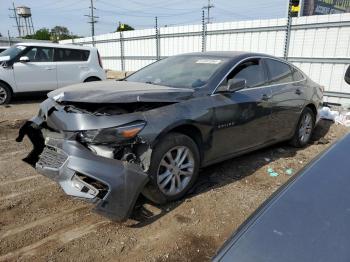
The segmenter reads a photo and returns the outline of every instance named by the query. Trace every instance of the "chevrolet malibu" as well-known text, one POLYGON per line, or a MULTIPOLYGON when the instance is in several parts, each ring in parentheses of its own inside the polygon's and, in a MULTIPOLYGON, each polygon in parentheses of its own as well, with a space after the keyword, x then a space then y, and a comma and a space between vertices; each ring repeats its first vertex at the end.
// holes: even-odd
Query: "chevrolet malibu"
POLYGON ((147 66, 121 81, 94 82, 69 86, 51 92, 41 105, 38 115, 23 125, 19 132, 18 143, 27 135, 35 147, 24 160, 36 168, 38 172, 58 182, 66 194, 88 200, 96 204, 95 211, 117 221, 127 220, 140 193, 152 201, 159 204, 179 199, 184 196, 196 181, 200 168, 283 141, 288 141, 296 147, 304 147, 309 141, 314 127, 318 109, 322 102, 322 87, 312 81, 300 70, 286 61, 264 54, 238 52, 206 52, 186 54, 170 57, 147 66))

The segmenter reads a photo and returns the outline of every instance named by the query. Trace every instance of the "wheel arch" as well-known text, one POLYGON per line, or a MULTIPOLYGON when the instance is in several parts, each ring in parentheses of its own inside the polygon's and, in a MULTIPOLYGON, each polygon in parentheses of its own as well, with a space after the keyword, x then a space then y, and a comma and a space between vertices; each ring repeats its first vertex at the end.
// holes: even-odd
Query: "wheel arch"
POLYGON ((178 133, 183 134, 189 137, 194 141, 198 148, 200 155, 200 160, 204 159, 203 158, 203 135, 199 128, 193 123, 189 121, 185 121, 178 123, 167 128, 162 131, 156 138, 152 144, 151 147, 153 147, 163 138, 168 134, 171 133, 178 133))
POLYGON ((317 118, 318 112, 316 106, 312 103, 310 103, 306 105, 305 108, 309 108, 313 111, 315 118, 317 118))
POLYGON ((6 82, 0 79, 0 84, 3 84, 7 86, 10 90, 12 95, 14 94, 14 91, 10 84, 9 84, 6 82))
POLYGON ((90 82, 88 81, 92 79, 96 81, 101 81, 101 79, 99 77, 95 76, 90 76, 86 78, 83 82, 90 82))

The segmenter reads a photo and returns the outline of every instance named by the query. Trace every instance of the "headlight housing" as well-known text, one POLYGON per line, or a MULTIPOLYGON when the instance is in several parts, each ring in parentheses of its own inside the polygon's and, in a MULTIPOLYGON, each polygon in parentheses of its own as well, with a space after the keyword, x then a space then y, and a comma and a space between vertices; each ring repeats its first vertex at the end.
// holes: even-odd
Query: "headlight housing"
POLYGON ((81 142, 93 144, 103 144, 118 143, 133 139, 145 126, 147 122, 141 121, 137 121, 135 122, 121 126, 102 129, 96 130, 89 130, 83 131, 78 134, 78 137, 81 142))

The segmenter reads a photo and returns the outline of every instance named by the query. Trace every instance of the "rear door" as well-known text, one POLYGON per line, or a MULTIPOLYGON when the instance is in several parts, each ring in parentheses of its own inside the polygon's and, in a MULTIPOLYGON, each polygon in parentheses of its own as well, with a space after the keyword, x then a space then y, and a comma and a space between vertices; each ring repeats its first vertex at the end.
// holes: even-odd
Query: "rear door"
POLYGON ((223 156, 237 153, 265 144, 269 139, 269 132, 271 123, 270 119, 271 107, 268 99, 271 95, 270 87, 266 87, 267 80, 267 76, 262 59, 256 58, 244 61, 231 72, 222 84, 226 85, 229 79, 245 79, 248 86, 244 89, 233 93, 215 94, 213 99, 221 101, 214 101, 218 105, 215 109, 215 117, 216 127, 213 136, 213 155, 223 156))
POLYGON ((295 131, 295 127, 299 119, 300 114, 304 105, 305 101, 304 97, 303 76, 294 68, 288 64, 278 60, 266 58, 265 62, 268 72, 269 80, 269 84, 271 87, 272 95, 271 99, 272 107, 272 118, 271 135, 276 140, 282 140, 291 137, 295 131))
POLYGON ((28 62, 15 62, 13 66, 14 70, 14 76, 18 92, 45 91, 52 90, 57 88, 57 71, 56 64, 53 60, 54 54, 54 49, 49 47, 31 47, 21 56, 27 56, 30 61, 28 62))
POLYGON ((71 49, 65 48, 56 48, 55 56, 55 60, 57 63, 57 74, 58 86, 59 88, 65 86, 73 84, 80 83, 84 81, 84 76, 89 72, 89 68, 88 61, 90 55, 90 51, 86 50, 71 49))

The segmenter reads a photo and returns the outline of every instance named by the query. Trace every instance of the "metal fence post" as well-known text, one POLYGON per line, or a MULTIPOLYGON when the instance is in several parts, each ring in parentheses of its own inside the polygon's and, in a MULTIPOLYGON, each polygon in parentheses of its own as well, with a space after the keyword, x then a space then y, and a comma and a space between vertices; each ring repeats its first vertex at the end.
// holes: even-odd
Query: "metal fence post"
POLYGON ((156 59, 159 60, 160 60, 160 38, 158 24, 158 19, 159 18, 155 17, 155 31, 156 35, 155 33, 156 43, 156 59))
POLYGON ((205 12, 206 11, 202 10, 202 52, 205 52, 206 50, 206 31, 207 31, 205 20, 205 12))
POLYGON ((123 32, 120 32, 120 52, 121 66, 121 70, 124 71, 125 71, 125 61, 124 46, 123 32))
POLYGON ((292 7, 291 0, 289 0, 288 5, 288 15, 286 29, 285 41, 284 52, 284 59, 288 60, 289 47, 290 43, 291 25, 292 23, 291 8, 292 7))
POLYGON ((8 29, 8 41, 10 47, 12 45, 11 40, 10 32, 8 29))

